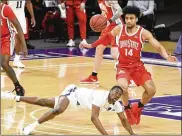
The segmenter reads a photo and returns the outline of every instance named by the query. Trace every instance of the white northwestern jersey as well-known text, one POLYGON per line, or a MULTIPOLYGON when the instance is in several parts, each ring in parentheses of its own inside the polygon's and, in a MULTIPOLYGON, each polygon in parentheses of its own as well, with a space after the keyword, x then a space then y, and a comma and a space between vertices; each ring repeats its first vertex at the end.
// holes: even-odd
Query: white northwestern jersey
POLYGON ((25 11, 24 11, 26 0, 8 0, 8 5, 11 7, 17 18, 20 23, 21 26, 23 30, 24 34, 26 34, 27 30, 26 31, 26 26, 25 11))
POLYGON ((13 12, 17 15, 25 15, 24 8, 25 8, 25 4, 26 0, 8 0, 8 5, 12 8, 13 12))
POLYGON ((109 91, 101 90, 97 90, 85 88, 79 88, 76 86, 72 84, 72 85, 67 86, 63 92, 62 91, 61 95, 66 95, 70 101, 71 104, 76 105, 77 101, 80 105, 80 107, 87 109, 92 109, 92 104, 93 104, 99 107, 101 111, 107 111, 111 108, 115 110, 118 113, 123 112, 124 108, 118 101, 113 105, 108 103, 108 99, 109 91))

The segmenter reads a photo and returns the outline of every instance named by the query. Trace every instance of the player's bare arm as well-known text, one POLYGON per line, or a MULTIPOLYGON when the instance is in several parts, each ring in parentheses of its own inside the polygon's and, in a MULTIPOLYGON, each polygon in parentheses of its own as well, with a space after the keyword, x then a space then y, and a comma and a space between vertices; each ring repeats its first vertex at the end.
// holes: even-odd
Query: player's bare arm
POLYGON ((19 22, 17 18, 16 18, 12 20, 10 20, 16 29, 18 33, 18 35, 22 44, 21 43, 22 47, 22 52, 24 56, 28 55, 28 53, 26 43, 24 37, 23 31, 19 22))
POLYGON ((118 1, 119 0, 111 0, 107 1, 110 7, 111 5, 116 11, 114 15, 113 14, 112 18, 110 18, 109 22, 111 23, 118 19, 123 13, 122 9, 119 4, 118 1))
POLYGON ((114 37, 118 35, 119 35, 119 34, 121 30, 121 26, 123 25, 119 24, 121 25, 118 25, 110 32, 103 36, 93 43, 91 44, 80 44, 79 47, 82 48, 89 48, 87 49, 91 48, 94 48, 102 44, 103 45, 109 45, 112 37, 114 37))
POLYGON ((26 0, 26 6, 30 14, 31 18, 31 24, 33 28, 36 24, 34 13, 33 8, 31 1, 32 0, 26 0))
POLYGON ((97 105, 92 105, 91 122, 92 121, 95 126, 102 135, 108 135, 106 131, 102 125, 99 119, 100 107, 96 106, 97 105))
POLYGON ((128 122, 128 121, 125 117, 124 113, 122 112, 118 113, 117 112, 119 119, 120 117, 120 120, 124 128, 128 131, 130 135, 134 135, 134 133, 129 123, 128 122))
POLYGON ((149 41, 149 42, 159 53, 162 57, 171 62, 176 62, 177 61, 176 57, 169 55, 168 54, 166 50, 159 42, 159 41, 156 40, 151 33, 152 32, 147 31, 149 30, 144 29, 142 33, 142 37, 144 41, 145 40, 149 41))

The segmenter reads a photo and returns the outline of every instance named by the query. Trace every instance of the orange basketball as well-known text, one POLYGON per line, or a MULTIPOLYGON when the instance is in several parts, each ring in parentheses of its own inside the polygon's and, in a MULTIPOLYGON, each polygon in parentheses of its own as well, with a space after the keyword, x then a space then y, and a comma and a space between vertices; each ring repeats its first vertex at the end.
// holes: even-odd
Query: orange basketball
POLYGON ((96 32, 100 32, 104 30, 102 29, 105 29, 107 25, 107 18, 105 16, 98 14, 93 16, 92 16, 90 20, 90 26, 92 30, 96 32))

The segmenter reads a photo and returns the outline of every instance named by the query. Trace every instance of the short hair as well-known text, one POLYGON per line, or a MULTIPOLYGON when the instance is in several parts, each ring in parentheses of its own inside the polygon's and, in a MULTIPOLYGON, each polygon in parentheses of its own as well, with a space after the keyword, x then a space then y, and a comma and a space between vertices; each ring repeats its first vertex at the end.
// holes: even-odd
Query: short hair
POLYGON ((122 95, 123 94, 123 90, 120 86, 116 85, 112 87, 110 91, 117 90, 121 90, 122 95))
POLYGON ((134 14, 138 19, 140 16, 140 9, 138 7, 134 6, 126 6, 125 8, 124 6, 123 13, 125 17, 126 15, 127 14, 134 14))

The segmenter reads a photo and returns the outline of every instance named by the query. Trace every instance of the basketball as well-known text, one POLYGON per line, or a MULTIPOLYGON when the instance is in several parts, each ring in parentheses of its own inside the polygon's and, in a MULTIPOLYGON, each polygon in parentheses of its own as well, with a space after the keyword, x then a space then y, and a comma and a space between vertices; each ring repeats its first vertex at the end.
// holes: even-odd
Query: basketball
POLYGON ((102 29, 105 29, 107 25, 107 18, 105 16, 98 14, 93 16, 92 16, 90 20, 90 26, 92 30, 96 32, 100 32, 104 30, 102 29))

